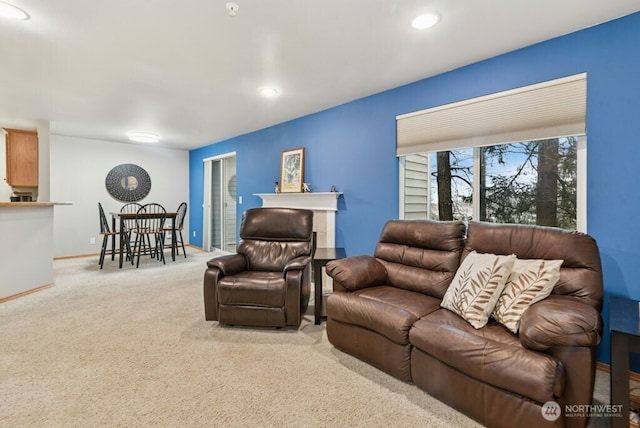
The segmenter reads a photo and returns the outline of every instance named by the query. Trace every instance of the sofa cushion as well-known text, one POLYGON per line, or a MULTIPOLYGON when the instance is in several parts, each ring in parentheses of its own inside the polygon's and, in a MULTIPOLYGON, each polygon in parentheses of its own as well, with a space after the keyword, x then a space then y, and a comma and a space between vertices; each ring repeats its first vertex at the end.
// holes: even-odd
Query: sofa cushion
POLYGON ((392 341, 399 344, 409 344, 408 334, 411 325, 422 317, 439 308, 439 300, 429 296, 414 292, 384 285, 357 290, 351 293, 339 292, 334 292, 327 299, 326 309, 328 318, 344 323, 362 327, 380 334, 392 341))
POLYGON ((243 255, 247 260, 247 269, 254 271, 265 271, 282 272, 289 261, 298 257, 310 255, 312 243, 303 241, 299 242, 289 242, 269 241, 242 239, 237 247, 237 252, 243 255))
POLYGON ((224 305, 243 305, 273 307, 283 307, 285 300, 285 279, 282 272, 245 271, 240 274, 222 277, 219 281, 217 286, 218 300, 219 304, 224 305))
POLYGON ((492 315, 495 319, 514 333, 518 332, 521 316, 533 304, 549 296, 558 280, 560 275, 560 268, 563 262, 562 260, 516 259, 504 289, 497 302, 492 315))
POLYGON ((512 267, 516 259, 515 255, 505 256, 500 256, 492 254, 479 254, 473 250, 464 260, 458 269, 442 301, 441 305, 461 316, 476 328, 480 328, 486 324, 506 283, 512 267))
POLYGON ((386 269, 386 284, 435 297, 442 299, 460 263, 460 255, 464 246, 464 223, 457 221, 404 220, 390 220, 385 224, 375 249, 374 255, 386 269))
POLYGON ((560 278, 551 294, 569 295, 581 298, 596 309, 601 310, 603 299, 603 283, 600 256, 596 242, 592 237, 584 233, 556 228, 531 225, 501 224, 471 221, 468 226, 464 255, 473 250, 482 253, 507 254, 515 254, 518 258, 527 259, 564 260, 560 273, 560 278))
POLYGON ((493 321, 480 329, 475 329, 456 314, 443 309, 431 313, 415 323, 410 331, 410 342, 415 347, 470 377, 498 388, 524 396, 541 403, 562 396, 565 384, 565 372, 562 363, 550 355, 529 350, 521 346, 518 338, 501 325, 493 321))

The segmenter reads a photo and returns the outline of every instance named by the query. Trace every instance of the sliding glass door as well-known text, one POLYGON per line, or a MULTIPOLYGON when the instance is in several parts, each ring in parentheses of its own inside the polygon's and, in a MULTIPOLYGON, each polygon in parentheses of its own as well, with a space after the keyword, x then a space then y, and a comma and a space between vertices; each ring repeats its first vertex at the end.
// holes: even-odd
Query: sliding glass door
POLYGON ((235 252, 236 246, 236 161, 235 152, 218 157, 205 160, 204 207, 204 235, 203 246, 208 252, 217 249, 229 252, 235 252))

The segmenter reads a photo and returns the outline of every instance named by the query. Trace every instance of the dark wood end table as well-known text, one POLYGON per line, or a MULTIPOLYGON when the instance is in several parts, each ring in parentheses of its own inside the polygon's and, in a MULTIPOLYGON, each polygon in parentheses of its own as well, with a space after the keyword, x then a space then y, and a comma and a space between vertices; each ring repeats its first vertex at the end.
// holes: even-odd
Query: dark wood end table
POLYGON ((628 427, 630 406, 629 391, 630 353, 640 353, 640 331, 639 302, 631 299, 616 297, 610 297, 609 302, 609 325, 611 337, 610 349, 611 371, 610 385, 611 405, 622 405, 621 417, 612 417, 612 427, 628 427))
POLYGON ((315 301, 314 305, 315 325, 319 325, 325 316, 322 316, 322 305, 323 301, 322 284, 322 268, 330 261, 345 258, 346 254, 344 248, 337 247, 339 248, 316 248, 313 259, 314 279, 314 295, 315 301))

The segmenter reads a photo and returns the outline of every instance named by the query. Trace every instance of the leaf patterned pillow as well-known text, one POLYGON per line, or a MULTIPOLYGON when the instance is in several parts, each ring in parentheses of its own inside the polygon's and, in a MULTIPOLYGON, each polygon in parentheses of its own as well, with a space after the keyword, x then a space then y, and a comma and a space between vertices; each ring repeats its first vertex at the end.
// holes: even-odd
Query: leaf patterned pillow
POLYGON ((519 329, 520 320, 524 312, 533 304, 549 296, 559 279, 561 266, 564 260, 551 260, 517 259, 514 264, 506 285, 498 300, 492 316, 516 335, 519 329))
POLYGON ((487 322, 505 285, 516 259, 516 255, 502 256, 491 254, 483 254, 472 251, 464 260, 458 269, 442 301, 441 306, 455 312, 477 329, 483 327, 487 322))

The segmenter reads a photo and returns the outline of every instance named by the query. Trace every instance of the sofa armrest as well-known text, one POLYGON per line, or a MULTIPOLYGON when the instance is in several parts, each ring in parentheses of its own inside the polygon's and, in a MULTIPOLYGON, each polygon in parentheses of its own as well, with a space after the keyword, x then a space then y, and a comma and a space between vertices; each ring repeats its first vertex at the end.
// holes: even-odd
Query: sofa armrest
POLYGON ((285 265, 284 270, 285 274, 287 271, 294 270, 301 270, 305 269, 310 262, 312 257, 308 256, 301 256, 295 258, 291 260, 285 265))
POLYGON ((385 284, 387 277, 387 273, 385 268, 376 258, 365 255, 330 261, 326 264, 326 273, 343 287, 351 291, 372 286, 385 284))
POLYGON ((224 276, 236 274, 243 271, 247 269, 247 264, 246 260, 244 256, 240 254, 229 254, 231 255, 226 255, 212 259, 207 262, 207 266, 210 268, 216 268, 220 270, 224 276))
POLYGON ((568 296, 553 295, 529 307, 524 313, 521 319, 519 334, 520 340, 523 346, 529 349, 540 351, 544 351, 554 346, 584 346, 588 347, 598 345, 601 339, 602 327, 602 320, 598 311, 593 307, 583 302, 579 298, 568 296))

